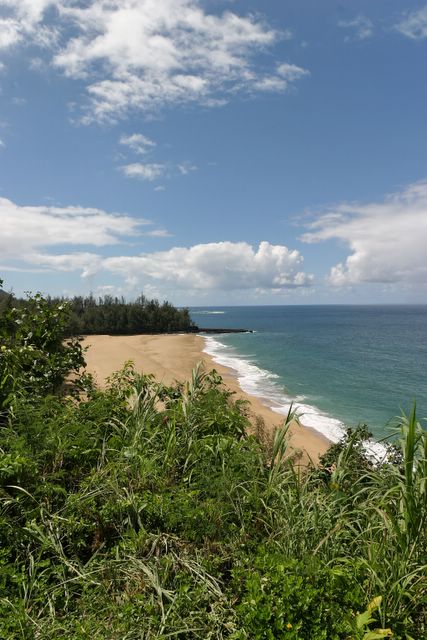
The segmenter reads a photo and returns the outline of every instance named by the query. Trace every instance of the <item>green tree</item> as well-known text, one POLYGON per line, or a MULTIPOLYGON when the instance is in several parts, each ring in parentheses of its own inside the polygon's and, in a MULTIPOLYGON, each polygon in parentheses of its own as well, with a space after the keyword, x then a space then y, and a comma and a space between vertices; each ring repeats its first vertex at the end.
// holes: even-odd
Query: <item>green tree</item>
POLYGON ((78 371, 84 364, 83 351, 79 341, 73 338, 64 341, 64 328, 67 321, 68 311, 68 303, 53 304, 39 294, 27 298, 25 305, 13 306, 3 312, 0 319, 0 412, 12 407, 17 394, 30 398, 57 392, 69 374, 78 371))

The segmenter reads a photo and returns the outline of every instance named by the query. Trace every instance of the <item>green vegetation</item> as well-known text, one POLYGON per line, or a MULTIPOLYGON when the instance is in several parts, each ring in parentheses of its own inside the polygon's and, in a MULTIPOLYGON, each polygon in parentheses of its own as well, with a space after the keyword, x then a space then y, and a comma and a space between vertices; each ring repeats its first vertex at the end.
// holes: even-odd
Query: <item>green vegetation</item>
MULTIPOLYGON (((126 302, 124 298, 106 296, 96 299, 91 295, 87 297, 77 296, 69 300, 54 298, 44 300, 45 304, 55 308, 65 305, 67 309, 66 320, 62 326, 66 336, 102 334, 108 334, 115 335, 120 334, 159 333, 169 333, 195 331, 196 328, 191 319, 188 309, 178 309, 166 301, 161 304, 156 300, 148 300, 142 295, 132 302, 126 302)), ((31 300, 15 300, 11 295, 3 294, 0 298, 0 317, 14 307, 22 309, 32 304, 31 300)))
POLYGON ((399 422, 400 435, 393 461, 377 469, 365 458, 359 445, 364 429, 349 432, 346 441, 330 450, 318 468, 297 467, 288 450, 286 424, 270 439, 260 424, 257 436, 247 436, 245 406, 222 387, 219 375, 195 370, 191 382, 168 387, 135 372, 130 364, 112 377, 105 392, 95 388, 87 374, 61 387, 67 373, 79 367, 82 355, 74 341, 64 345, 58 340, 67 310, 50 306, 36 295, 25 311, 8 311, 0 327, 0 383, 2 406, 0 433, 0 639, 56 640, 61 637, 79 640, 132 640, 157 638, 255 640, 273 639, 330 640, 419 639, 427 637, 427 557, 427 438, 414 413, 399 422))
MULTIPOLYGON (((13 413, 13 406, 22 402, 40 400, 48 394, 52 394, 60 390, 66 376, 71 373, 77 374, 78 370, 84 365, 83 353, 79 341, 73 338, 64 341, 64 328, 68 320, 68 309, 65 303, 53 305, 38 294, 27 300, 25 304, 13 305, 11 298, 7 295, 0 317, 0 411, 7 409, 13 413)), ((0 412, 0 425, 2 422, 2 417, 0 412)))

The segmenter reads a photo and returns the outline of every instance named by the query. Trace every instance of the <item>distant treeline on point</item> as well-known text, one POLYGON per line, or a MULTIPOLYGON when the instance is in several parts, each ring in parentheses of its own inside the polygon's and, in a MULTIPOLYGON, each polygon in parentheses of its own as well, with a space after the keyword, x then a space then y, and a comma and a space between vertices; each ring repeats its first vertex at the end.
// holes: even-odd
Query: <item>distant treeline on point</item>
MULTIPOLYGON (((96 298, 92 294, 86 297, 76 296, 70 299, 62 298, 47 298, 52 305, 67 304, 69 312, 64 334, 71 336, 91 334, 112 334, 167 333, 195 331, 197 328, 191 320, 188 308, 178 309, 168 302, 161 303, 157 300, 149 300, 142 294, 134 301, 128 302, 122 297, 115 297, 108 295, 96 298)), ((12 294, 1 293, 0 300, 0 316, 9 308, 19 306, 25 306, 27 300, 15 298, 12 294)))

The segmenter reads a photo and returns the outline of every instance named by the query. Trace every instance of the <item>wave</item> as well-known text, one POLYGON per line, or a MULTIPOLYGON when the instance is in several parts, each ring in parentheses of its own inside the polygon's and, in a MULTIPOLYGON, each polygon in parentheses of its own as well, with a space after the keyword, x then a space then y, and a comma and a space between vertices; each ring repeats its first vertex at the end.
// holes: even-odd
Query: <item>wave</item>
POLYGON ((225 311, 215 310, 202 310, 198 311, 190 310, 192 316, 193 315, 222 315, 226 313, 225 311))
MULTIPOLYGON (((205 340, 204 352, 208 353, 216 363, 229 368, 235 371, 240 386, 245 393, 260 398, 271 409, 276 413, 286 416, 291 406, 298 416, 304 426, 312 428, 324 436, 333 443, 339 442, 345 434, 345 426, 343 422, 323 412, 314 405, 307 403, 308 397, 300 394, 295 397, 287 393, 285 388, 277 381, 281 378, 274 373, 259 367, 251 360, 251 356, 237 353, 234 347, 222 344, 216 338, 203 336, 205 340)), ((369 441, 365 446, 366 453, 373 460, 377 462, 383 461, 387 455, 387 450, 385 446, 374 441, 369 441)))

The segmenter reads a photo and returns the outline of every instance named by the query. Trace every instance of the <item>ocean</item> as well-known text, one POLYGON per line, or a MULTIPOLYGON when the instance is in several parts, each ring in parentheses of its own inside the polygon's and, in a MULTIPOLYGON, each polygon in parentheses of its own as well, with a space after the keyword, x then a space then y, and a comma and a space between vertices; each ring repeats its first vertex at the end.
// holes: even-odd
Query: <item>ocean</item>
POLYGON ((313 306, 194 307, 190 309, 192 319, 201 328, 242 328, 254 331, 250 333, 208 335, 205 350, 217 362, 235 370, 241 386, 247 393, 260 397, 279 414, 286 414, 291 402, 298 412, 303 423, 317 430, 333 441, 339 440, 345 427, 366 423, 377 441, 389 436, 396 417, 409 411, 416 399, 418 418, 424 418, 427 414, 427 306, 345 306, 313 306))

